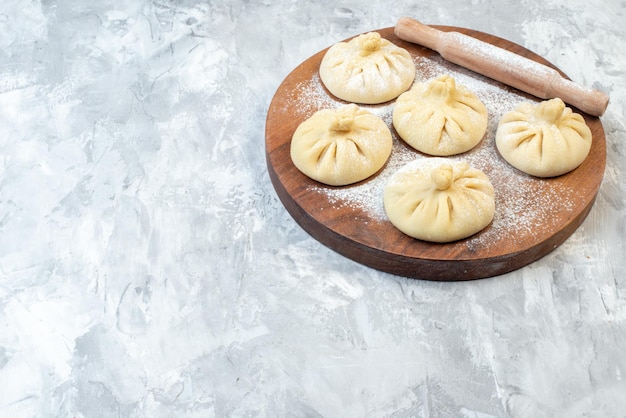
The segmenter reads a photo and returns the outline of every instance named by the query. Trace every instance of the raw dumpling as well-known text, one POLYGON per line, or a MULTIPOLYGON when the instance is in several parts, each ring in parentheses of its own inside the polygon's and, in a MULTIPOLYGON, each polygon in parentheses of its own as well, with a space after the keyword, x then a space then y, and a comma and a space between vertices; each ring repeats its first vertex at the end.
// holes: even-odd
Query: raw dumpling
POLYGON ((428 158, 414 161, 405 165, 391 177, 384 190, 384 209, 392 224, 405 234, 421 240, 441 243, 455 241, 472 235, 480 231, 490 224, 494 216, 495 210, 494 188, 488 178, 482 171, 470 167, 468 163, 442 158, 428 158))
POLYGON ((586 158, 590 150, 592 139, 592 135, 582 116, 571 111, 559 97, 536 104, 530 102, 521 104, 514 110, 503 115, 499 122, 498 128, 496 132, 496 146, 502 157, 514 167, 528 174, 539 177, 552 177, 562 175, 578 167, 586 158))
POLYGON ((417 83, 408 91, 399 96, 393 110, 393 124, 399 136, 412 147, 419 151, 430 155, 441 156, 448 156, 465 152, 476 146, 482 139, 487 129, 488 117, 487 109, 480 99, 470 90, 456 83, 453 77, 446 75, 421 83, 417 83))
POLYGON ((390 130, 381 118, 353 104, 349 104, 336 109, 326 109, 318 111, 299 125, 292 137, 290 153, 293 163, 299 170, 312 179, 329 185, 338 186, 350 184, 366 179, 382 168, 390 156, 392 148, 392 138, 390 130))
POLYGON ((330 47, 324 56, 319 69, 321 81, 332 94, 341 99, 350 102, 366 104, 376 104, 386 102, 395 98, 410 87, 415 77, 415 64, 408 51, 381 37, 377 31, 358 36, 347 42, 339 42, 330 47))

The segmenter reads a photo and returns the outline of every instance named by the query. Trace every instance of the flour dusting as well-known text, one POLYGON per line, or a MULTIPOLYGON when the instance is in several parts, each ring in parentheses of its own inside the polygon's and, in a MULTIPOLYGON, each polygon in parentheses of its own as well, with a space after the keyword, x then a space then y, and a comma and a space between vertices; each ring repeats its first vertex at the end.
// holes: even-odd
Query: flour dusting
MULTIPOLYGON (((446 74, 451 75, 459 85, 465 86, 477 95, 488 109, 489 121, 485 136, 477 146, 468 152, 446 158, 465 161, 471 166, 481 170, 488 176, 496 191, 496 211, 492 224, 480 233, 464 241, 469 249, 482 247, 507 236, 521 238, 534 236, 541 227, 545 229, 547 221, 554 212, 573 212, 573 199, 579 198, 574 190, 555 190, 553 183, 548 179, 541 179, 530 176, 510 166, 499 154, 495 145, 495 135, 500 118, 505 113, 512 110, 520 103, 530 99, 494 81, 449 63, 439 56, 415 58, 417 73, 415 82, 422 82, 446 74)), ((381 118, 389 126, 393 136, 393 148, 389 160, 380 172, 368 179, 355 185, 338 188, 328 187, 321 184, 310 186, 312 192, 323 194, 334 207, 351 207, 365 211, 373 221, 388 222, 383 203, 383 190, 391 176, 407 163, 420 159, 433 158, 412 149, 399 138, 392 126, 393 101, 382 105, 359 105, 381 118)), ((301 84, 293 94, 299 113, 310 114, 320 109, 336 107, 345 103, 330 96, 325 90, 318 76, 314 75, 310 80, 301 84)))

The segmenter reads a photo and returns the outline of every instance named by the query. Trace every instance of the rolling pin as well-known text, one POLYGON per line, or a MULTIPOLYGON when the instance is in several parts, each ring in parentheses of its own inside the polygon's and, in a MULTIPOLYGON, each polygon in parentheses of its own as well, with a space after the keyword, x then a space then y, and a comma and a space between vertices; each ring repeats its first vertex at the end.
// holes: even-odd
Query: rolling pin
POLYGON ((444 32, 423 24, 411 18, 403 17, 398 20, 394 30, 395 35, 404 40, 422 45, 439 53, 442 57, 451 62, 542 99, 560 98, 565 102, 593 116, 601 116, 605 112, 610 98, 604 93, 581 86, 562 76, 554 69, 504 49, 458 32, 444 32))

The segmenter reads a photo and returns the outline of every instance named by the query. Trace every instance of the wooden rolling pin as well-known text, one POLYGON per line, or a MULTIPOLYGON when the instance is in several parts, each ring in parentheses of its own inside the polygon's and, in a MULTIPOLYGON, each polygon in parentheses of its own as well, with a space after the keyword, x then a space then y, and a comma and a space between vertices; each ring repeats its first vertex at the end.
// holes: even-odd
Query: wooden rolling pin
POLYGON ((601 116, 605 111, 608 105, 609 97, 600 91, 583 87, 563 77, 556 70, 509 51, 458 32, 444 32, 423 24, 411 18, 404 17, 399 19, 393 32, 401 39, 427 47, 437 52, 447 60, 478 73, 543 99, 560 98, 565 102, 593 116, 601 116))

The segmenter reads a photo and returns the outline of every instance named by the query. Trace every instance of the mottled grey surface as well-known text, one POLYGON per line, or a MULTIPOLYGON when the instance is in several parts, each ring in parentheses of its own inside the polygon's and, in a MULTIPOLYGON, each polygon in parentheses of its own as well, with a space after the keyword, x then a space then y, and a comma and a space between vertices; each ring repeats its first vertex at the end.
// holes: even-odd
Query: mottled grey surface
POLYGON ((462 417, 623 416, 626 410, 626 275, 625 249, 626 103, 626 2, 613 0, 397 1, 152 1, 8 0, 0 8, 0 417, 244 417, 462 417), (583 225, 561 246, 543 259, 510 274, 474 282, 442 283, 399 278, 357 264, 324 247, 297 226, 280 203, 266 174, 263 125, 271 98, 284 77, 308 56, 348 36, 392 25, 405 14, 427 23, 468 27, 512 40, 547 58, 577 82, 609 92, 612 101, 602 120, 607 136, 607 168, 597 201, 583 225))

